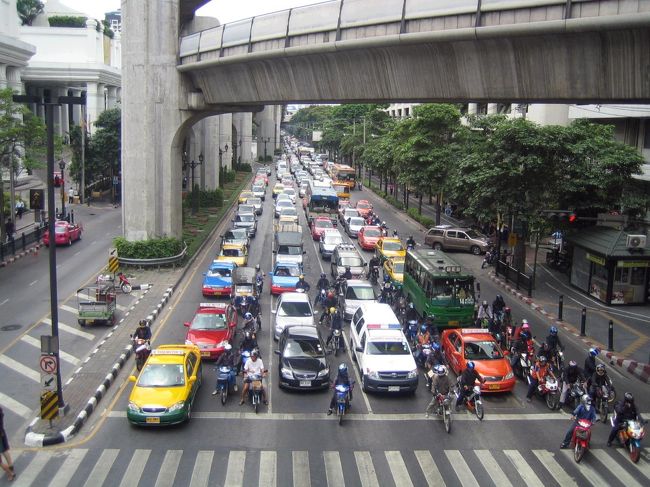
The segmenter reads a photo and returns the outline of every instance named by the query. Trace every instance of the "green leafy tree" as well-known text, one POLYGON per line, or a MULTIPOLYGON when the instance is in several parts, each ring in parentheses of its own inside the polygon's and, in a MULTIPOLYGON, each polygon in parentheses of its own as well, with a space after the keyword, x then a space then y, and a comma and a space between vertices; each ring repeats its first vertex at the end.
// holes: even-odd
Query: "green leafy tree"
POLYGON ((33 22, 38 15, 43 12, 44 6, 43 2, 36 0, 17 0, 17 9, 18 15, 23 25, 31 26, 33 22))

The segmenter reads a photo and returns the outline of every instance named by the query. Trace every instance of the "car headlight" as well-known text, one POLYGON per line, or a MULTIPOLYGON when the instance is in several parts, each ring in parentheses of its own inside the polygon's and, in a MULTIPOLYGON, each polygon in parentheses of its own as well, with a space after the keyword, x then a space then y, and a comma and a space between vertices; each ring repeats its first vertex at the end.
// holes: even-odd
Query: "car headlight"
POLYGON ((189 340, 185 340, 185 345, 193 345, 193 342, 189 340))
POLYGON ((294 378, 293 373, 291 370, 291 369, 284 367, 281 368, 281 373, 282 377, 288 379, 292 379, 294 378))
POLYGON ((375 380, 379 379, 379 375, 377 371, 372 371, 368 369, 367 370, 367 376, 372 379, 376 379, 375 380))
POLYGON ((135 402, 129 401, 128 405, 128 409, 134 412, 140 412, 140 408, 135 402))
POLYGON ((514 376, 513 372, 511 371, 509 372, 504 376, 504 380, 508 380, 513 378, 514 376))
POLYGON ((320 378, 325 377, 329 375, 329 368, 325 368, 318 373, 318 377, 320 378))
POLYGON ((417 377, 417 369, 414 369, 408 373, 408 378, 411 379, 417 377))
POLYGON ((184 406, 185 401, 180 401, 172 405, 168 410, 168 412, 174 412, 179 410, 183 408, 184 406))

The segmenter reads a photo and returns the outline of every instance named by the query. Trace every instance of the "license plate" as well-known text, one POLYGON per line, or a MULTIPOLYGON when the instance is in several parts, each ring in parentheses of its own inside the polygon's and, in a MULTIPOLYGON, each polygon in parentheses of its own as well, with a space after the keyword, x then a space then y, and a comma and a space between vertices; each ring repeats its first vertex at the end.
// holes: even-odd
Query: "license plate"
POLYGON ((302 387, 311 387, 312 383, 310 380, 302 380, 299 382, 299 386, 302 387))
POLYGON ((400 391, 400 387, 398 386, 389 386, 388 388, 388 392, 398 392, 400 391))
POLYGON ((202 351, 201 354, 202 357, 208 357, 210 356, 210 352, 206 351, 202 351))
POLYGON ((159 424, 160 422, 160 418, 158 417, 147 417, 146 419, 146 423, 151 424, 159 424))
POLYGON ((488 384, 488 389, 492 390, 499 389, 500 387, 500 385, 496 384, 490 384, 489 386, 488 384))

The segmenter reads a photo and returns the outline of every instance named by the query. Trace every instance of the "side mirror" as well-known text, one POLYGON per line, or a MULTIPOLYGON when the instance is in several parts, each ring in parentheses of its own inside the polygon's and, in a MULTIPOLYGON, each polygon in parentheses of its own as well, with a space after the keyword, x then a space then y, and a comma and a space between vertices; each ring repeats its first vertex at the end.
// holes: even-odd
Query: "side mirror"
POLYGON ((137 379, 136 376, 132 375, 131 376, 130 375, 128 379, 129 381, 130 382, 136 382, 137 379))
POLYGON ((274 350, 274 353, 279 356, 280 354, 281 356, 281 354, 280 350, 274 350))
POLYGON ((342 297, 345 295, 343 293, 339 293, 339 296, 342 297))
POLYGON ((363 348, 361 346, 357 346, 356 348, 355 346, 355 351, 362 353, 363 353, 363 348))
POLYGON ((190 325, 190 322, 184 322, 184 326, 187 327, 191 326, 190 325))
POLYGON ((367 261, 366 263, 365 261, 363 264, 364 267, 368 265, 367 261))
POLYGON ((273 250, 272 252, 273 254, 277 254, 277 250, 273 250))
POLYGON ((277 313, 277 309, 272 309, 271 312, 272 314, 276 314, 277 313))
POLYGON ((197 377, 195 376, 191 377, 190 376, 188 383, 191 385, 195 383, 197 379, 197 377))
POLYGON ((234 328, 238 325, 237 324, 236 321, 234 321, 230 323, 229 326, 229 327, 234 328))
POLYGON ((273 272, 271 271, 269 271, 268 275, 271 276, 273 276, 273 272))

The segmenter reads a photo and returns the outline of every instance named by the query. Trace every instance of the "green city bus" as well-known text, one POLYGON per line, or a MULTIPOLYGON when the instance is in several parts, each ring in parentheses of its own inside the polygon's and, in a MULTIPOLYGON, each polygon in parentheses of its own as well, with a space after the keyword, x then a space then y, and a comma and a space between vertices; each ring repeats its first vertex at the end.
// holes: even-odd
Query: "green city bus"
POLYGON ((474 288, 474 276, 454 260, 442 251, 426 249, 416 249, 407 251, 404 270, 403 292, 412 303, 420 316, 435 316, 434 323, 438 328, 449 328, 469 326, 474 326, 475 299, 474 288))

